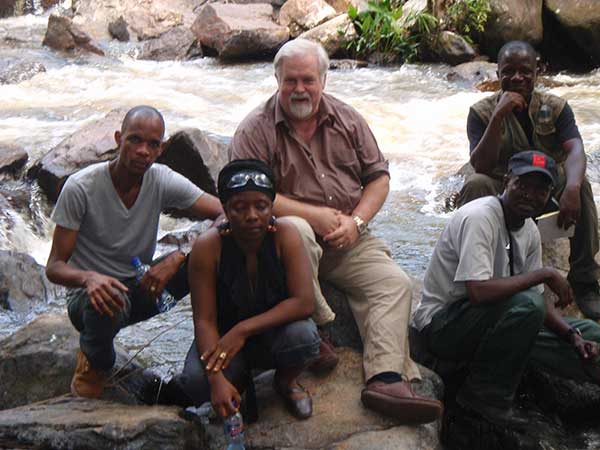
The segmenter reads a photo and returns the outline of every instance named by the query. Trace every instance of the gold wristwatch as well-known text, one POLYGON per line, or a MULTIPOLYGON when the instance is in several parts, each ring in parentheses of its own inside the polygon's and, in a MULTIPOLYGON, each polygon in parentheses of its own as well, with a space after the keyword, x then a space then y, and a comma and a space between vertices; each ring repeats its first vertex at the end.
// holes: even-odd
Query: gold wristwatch
POLYGON ((368 223, 363 220, 359 215, 353 215, 352 218, 356 224, 358 232, 359 236, 360 235, 364 234, 367 230, 368 223))

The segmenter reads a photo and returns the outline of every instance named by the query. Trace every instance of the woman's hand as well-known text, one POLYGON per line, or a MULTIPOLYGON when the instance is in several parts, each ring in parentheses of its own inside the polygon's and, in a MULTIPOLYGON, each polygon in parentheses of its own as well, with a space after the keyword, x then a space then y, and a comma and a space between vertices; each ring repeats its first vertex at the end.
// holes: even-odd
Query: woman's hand
POLYGON ((577 334, 573 334, 573 345, 576 351, 581 358, 586 361, 595 359, 599 352, 598 344, 595 342, 586 340, 581 336, 577 334))
POLYGON ((212 349, 206 351, 202 354, 200 359, 206 362, 206 368, 207 372, 217 372, 226 368, 235 355, 242 349, 246 341, 246 336, 242 331, 239 323, 238 323, 220 339, 212 349))
POLYGON ((235 387, 223 376, 219 375, 219 379, 211 383, 211 403, 214 411, 222 417, 226 417, 235 413, 238 409, 241 403, 241 396, 235 387))

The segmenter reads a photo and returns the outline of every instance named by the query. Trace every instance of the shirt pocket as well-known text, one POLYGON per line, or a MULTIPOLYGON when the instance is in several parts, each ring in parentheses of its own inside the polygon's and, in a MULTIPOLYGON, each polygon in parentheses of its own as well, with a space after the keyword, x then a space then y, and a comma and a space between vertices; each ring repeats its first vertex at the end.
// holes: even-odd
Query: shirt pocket
POLYGON ((347 145, 333 145, 331 153, 332 163, 336 166, 341 166, 352 165, 358 162, 356 150, 352 147, 347 145))

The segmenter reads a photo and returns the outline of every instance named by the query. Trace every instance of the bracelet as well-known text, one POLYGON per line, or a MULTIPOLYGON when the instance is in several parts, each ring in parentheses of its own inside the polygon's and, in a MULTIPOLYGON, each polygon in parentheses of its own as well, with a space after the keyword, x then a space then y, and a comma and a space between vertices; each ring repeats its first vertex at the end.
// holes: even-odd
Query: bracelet
POLYGON ((581 337, 582 337, 582 334, 579 328, 574 327, 570 327, 566 335, 566 341, 572 344, 574 339, 574 336, 577 335, 581 337))

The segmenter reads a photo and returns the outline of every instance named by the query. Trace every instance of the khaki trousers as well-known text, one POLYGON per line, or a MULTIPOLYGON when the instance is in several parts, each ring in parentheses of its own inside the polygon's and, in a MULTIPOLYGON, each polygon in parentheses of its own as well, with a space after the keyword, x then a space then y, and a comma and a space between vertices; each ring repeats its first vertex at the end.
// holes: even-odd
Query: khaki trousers
POLYGON ((411 380, 420 379, 419 369, 409 356, 408 325, 411 314, 411 301, 412 297, 411 280, 401 268, 392 260, 389 250, 383 241, 367 233, 363 234, 352 248, 339 251, 321 247, 316 240, 314 233, 308 222, 299 217, 289 216, 285 218, 294 223, 300 233, 312 264, 316 303, 316 308, 312 318, 320 325, 333 320, 335 315, 321 293, 319 279, 329 282, 346 295, 358 327, 364 345, 363 362, 365 381, 380 373, 390 371, 399 373, 411 380))
MULTIPOLYGON (((570 240, 570 254, 569 258, 570 268, 568 276, 569 281, 573 283, 589 283, 600 279, 600 267, 594 259, 599 250, 599 237, 597 211, 591 187, 587 179, 583 180, 580 191, 581 205, 580 215, 576 224, 574 235, 570 240)), ((466 180, 457 200, 457 207, 461 207, 470 201, 483 196, 500 194, 503 190, 503 182, 483 174, 473 174, 466 180)), ((553 193, 554 198, 560 199, 566 180, 564 176, 559 179, 558 185, 553 193)))

